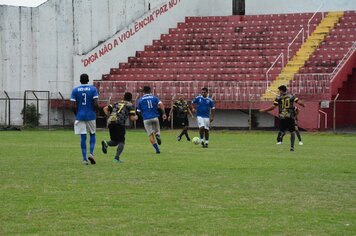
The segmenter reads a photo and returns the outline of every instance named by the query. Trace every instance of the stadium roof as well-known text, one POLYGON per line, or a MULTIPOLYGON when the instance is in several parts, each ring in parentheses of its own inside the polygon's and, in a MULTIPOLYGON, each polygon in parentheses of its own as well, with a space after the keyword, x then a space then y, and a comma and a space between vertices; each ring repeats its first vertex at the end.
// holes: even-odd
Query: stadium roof
POLYGON ((0 5, 18 6, 32 7, 36 7, 42 4, 48 0, 0 0, 0 5))

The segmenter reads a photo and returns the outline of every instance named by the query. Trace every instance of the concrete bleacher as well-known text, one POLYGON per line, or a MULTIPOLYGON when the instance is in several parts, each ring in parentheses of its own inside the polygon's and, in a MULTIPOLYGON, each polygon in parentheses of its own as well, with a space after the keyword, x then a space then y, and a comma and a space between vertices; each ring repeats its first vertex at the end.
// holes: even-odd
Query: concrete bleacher
MULTIPOLYGON (((161 35, 160 39, 154 40, 151 45, 146 45, 143 51, 138 51, 134 57, 129 57, 127 63, 119 63, 118 68, 112 68, 109 74, 103 75, 101 81, 94 81, 99 90, 101 99, 121 97, 122 93, 126 91, 137 92, 141 86, 148 84, 152 86, 154 93, 160 96, 168 105, 176 92, 183 93, 188 100, 200 93, 200 89, 204 86, 209 87, 223 109, 238 108, 229 102, 234 101, 247 101, 251 99, 258 100, 267 88, 266 73, 282 51, 286 55, 288 46, 297 34, 301 28, 307 29, 308 20, 314 15, 310 13, 295 14, 262 15, 246 16, 196 17, 186 17, 185 22, 178 23, 177 28, 170 29, 168 34, 161 35), (195 86, 186 86, 190 83, 195 86), (225 106, 224 102, 231 105, 225 106)), ((350 42, 355 40, 355 12, 346 12, 344 16, 315 52, 300 70, 299 74, 320 73, 331 73, 350 47, 350 42)), ((290 87, 298 87, 298 93, 321 93, 325 94, 329 81, 324 78, 308 87, 309 81, 292 81, 290 87)), ((269 80, 273 80, 282 71, 282 62, 278 61, 274 67, 269 71, 269 80)), ((314 30, 322 20, 322 14, 318 14, 311 20, 310 31, 314 30)), ((301 46, 301 41, 294 43, 290 49, 291 58, 301 46)))

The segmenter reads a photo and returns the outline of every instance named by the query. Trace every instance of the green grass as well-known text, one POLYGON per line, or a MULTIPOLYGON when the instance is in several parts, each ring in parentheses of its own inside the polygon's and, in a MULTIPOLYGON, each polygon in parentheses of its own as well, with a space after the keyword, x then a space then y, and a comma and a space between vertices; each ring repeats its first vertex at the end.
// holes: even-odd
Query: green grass
MULTIPOLYGON (((108 138, 108 131, 97 131, 96 165, 82 166, 79 137, 68 131, 42 131, 0 132, 0 235, 28 234, 45 235, 221 235, 356 235, 356 136, 313 133, 302 133, 304 146, 296 146, 296 152, 289 152, 289 135, 287 134, 283 145, 275 145, 276 132, 211 131, 210 148, 205 149, 186 141, 176 142, 177 131, 162 131, 163 142, 160 155, 156 155, 143 130, 128 130, 126 145, 122 158, 125 162, 119 165, 111 162, 116 148, 109 149, 107 156, 101 153, 100 140, 108 138)), ((191 136, 197 135, 197 131, 190 131, 191 136)))

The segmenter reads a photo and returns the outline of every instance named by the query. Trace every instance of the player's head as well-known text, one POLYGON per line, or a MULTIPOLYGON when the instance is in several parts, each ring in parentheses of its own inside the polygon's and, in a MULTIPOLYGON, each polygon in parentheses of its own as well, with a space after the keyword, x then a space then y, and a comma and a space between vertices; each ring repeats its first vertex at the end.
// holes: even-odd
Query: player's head
POLYGON ((284 85, 279 86, 278 88, 280 95, 282 95, 286 94, 287 90, 287 87, 284 85))
POLYGON ((182 93, 178 93, 177 96, 180 101, 183 101, 184 99, 184 97, 182 93))
POLYGON ((201 89, 201 93, 204 98, 206 98, 208 94, 208 88, 204 87, 201 89))
POLYGON ((130 92, 126 92, 124 95, 124 101, 126 101, 131 102, 132 100, 132 94, 130 92))
POLYGON ((148 86, 144 86, 143 89, 143 93, 147 94, 151 93, 151 88, 148 86))
POLYGON ((80 80, 81 84, 88 84, 89 80, 89 76, 86 74, 81 74, 80 76, 80 80))

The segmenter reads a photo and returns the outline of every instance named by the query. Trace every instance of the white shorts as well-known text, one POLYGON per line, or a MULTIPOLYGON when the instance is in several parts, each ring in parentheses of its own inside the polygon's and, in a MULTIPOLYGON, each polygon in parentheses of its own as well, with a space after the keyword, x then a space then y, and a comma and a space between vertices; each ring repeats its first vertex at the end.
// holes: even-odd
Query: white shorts
POLYGON ((74 126, 74 130, 75 134, 87 134, 89 132, 91 134, 97 133, 96 132, 96 120, 85 121, 75 120, 74 126))
POLYGON ((205 118, 198 116, 197 119, 197 123, 199 128, 204 127, 204 129, 205 129, 209 130, 210 124, 210 118, 205 118))
POLYGON ((149 135, 153 134, 151 133, 160 134, 160 127, 159 120, 158 118, 155 118, 146 120, 143 121, 145 129, 148 135, 149 135))

